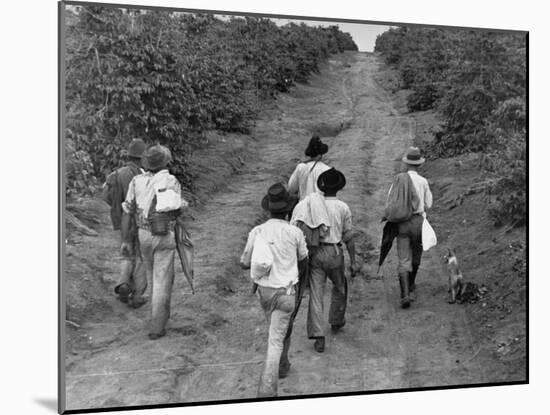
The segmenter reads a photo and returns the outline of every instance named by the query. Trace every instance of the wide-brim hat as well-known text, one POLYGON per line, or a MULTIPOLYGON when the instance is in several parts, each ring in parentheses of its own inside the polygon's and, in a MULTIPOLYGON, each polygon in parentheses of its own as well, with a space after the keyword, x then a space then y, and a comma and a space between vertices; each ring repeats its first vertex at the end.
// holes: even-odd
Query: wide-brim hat
POLYGON ((416 147, 410 147, 405 155, 403 156, 402 161, 407 164, 414 165, 420 165, 424 163, 425 162, 425 158, 421 157, 421 155, 420 150, 416 147))
POLYGON ((310 140, 307 147, 305 151, 305 155, 309 157, 317 157, 318 155, 322 155, 328 152, 328 145, 327 145, 320 140, 319 136, 315 135, 310 139, 310 140))
POLYGON ((139 138, 134 138, 130 143, 128 147, 128 156, 136 158, 140 158, 143 154, 146 149, 146 145, 144 141, 143 140, 139 138))
POLYGON ((167 147, 160 145, 155 145, 146 150, 142 158, 142 165, 145 169, 150 170, 159 170, 165 168, 172 159, 171 152, 167 147))
POLYGON ((343 173, 339 171, 334 168, 330 168, 332 169, 327 170, 320 175, 317 181, 317 185, 320 191, 325 192, 332 192, 341 190, 346 184, 346 179, 343 173))
POLYGON ((298 201, 297 196, 290 194, 286 188, 283 183, 278 183, 271 186, 268 190, 267 194, 263 198, 261 204, 262 208, 273 213, 283 213, 291 211, 294 207, 298 201))

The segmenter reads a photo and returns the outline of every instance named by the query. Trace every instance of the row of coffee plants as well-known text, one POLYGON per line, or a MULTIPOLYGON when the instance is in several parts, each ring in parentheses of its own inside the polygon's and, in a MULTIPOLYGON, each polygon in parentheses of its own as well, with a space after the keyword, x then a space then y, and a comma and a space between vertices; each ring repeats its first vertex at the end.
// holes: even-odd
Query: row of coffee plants
POLYGON ((287 91, 297 82, 305 82, 312 73, 318 71, 321 63, 331 54, 358 49, 350 35, 342 32, 336 27, 315 27, 303 24, 290 24, 279 26, 269 19, 250 17, 219 18, 212 15, 124 9, 94 6, 66 10, 66 160, 68 196, 91 193, 104 178, 106 173, 122 163, 122 156, 130 138, 143 137, 150 143, 158 142, 170 146, 175 160, 172 169, 184 185, 190 187, 191 179, 186 168, 186 160, 190 150, 201 145, 204 131, 211 129, 226 131, 246 132, 253 124, 260 102, 287 91))
POLYGON ((467 153, 480 153, 483 167, 495 177, 487 191, 493 195, 490 210, 496 223, 525 224, 526 216, 526 56, 527 39, 525 34, 458 29, 398 27, 385 32, 377 38, 375 50, 381 53, 387 64, 398 70, 402 88, 411 90, 408 100, 408 106, 411 111, 434 109, 441 115, 442 126, 426 150, 431 157, 449 157, 467 153))

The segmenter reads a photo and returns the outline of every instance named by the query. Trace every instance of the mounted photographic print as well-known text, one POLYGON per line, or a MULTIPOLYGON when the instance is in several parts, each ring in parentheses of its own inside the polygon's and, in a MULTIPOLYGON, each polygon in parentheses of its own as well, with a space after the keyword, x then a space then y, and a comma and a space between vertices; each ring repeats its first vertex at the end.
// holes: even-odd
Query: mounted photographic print
POLYGON ((527 383, 527 72, 528 32, 272 15, 75 2, 60 2, 60 288, 59 409, 62 413, 189 405, 527 383))

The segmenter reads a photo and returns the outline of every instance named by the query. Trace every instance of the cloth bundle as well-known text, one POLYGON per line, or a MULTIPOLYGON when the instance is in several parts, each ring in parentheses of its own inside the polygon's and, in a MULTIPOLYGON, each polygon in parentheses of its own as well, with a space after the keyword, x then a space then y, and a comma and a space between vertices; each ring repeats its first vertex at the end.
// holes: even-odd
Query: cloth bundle
POLYGON ((315 192, 307 196, 295 206, 290 223, 296 226, 300 221, 309 228, 312 229, 319 229, 319 237, 321 238, 327 235, 330 227, 330 222, 323 194, 315 192))

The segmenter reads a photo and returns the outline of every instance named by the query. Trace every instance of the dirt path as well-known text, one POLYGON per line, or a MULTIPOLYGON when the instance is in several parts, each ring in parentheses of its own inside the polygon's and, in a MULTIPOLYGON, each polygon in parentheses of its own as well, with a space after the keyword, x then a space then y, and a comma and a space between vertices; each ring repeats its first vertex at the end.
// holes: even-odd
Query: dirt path
MULTIPOLYGON (((346 173, 347 186, 338 196, 350 205, 356 226, 361 233, 358 243, 358 254, 368 262, 352 285, 346 327, 337 335, 328 334, 325 354, 316 353, 305 333, 306 297, 295 324, 290 356, 292 368, 287 379, 281 380, 280 395, 313 394, 433 386, 484 382, 487 377, 476 356, 478 347, 463 308, 446 304, 446 283, 438 249, 425 253, 418 279, 418 299, 408 311, 399 309, 395 259, 392 251, 386 265, 386 278, 378 279, 373 275, 381 229, 380 218, 384 197, 398 158, 413 139, 414 127, 412 119, 397 114, 390 97, 375 81, 381 66, 377 57, 367 54, 347 54, 339 57, 309 83, 278 99, 277 106, 262 117, 253 134, 259 138, 259 156, 244 172, 233 179, 226 189, 215 194, 191 223, 190 230, 196 245, 196 296, 190 295, 183 277, 178 278, 174 289, 172 315, 167 336, 157 341, 147 340, 146 323, 150 309, 130 310, 112 300, 113 312, 104 321, 84 323, 80 329, 88 338, 88 346, 70 354, 67 360, 67 407, 71 409, 95 407, 254 398, 266 346, 266 327, 257 299, 249 293, 248 274, 239 269, 238 260, 249 229, 264 219, 259 203, 267 187, 278 180, 286 180, 303 152, 312 128, 323 122, 348 127, 335 137, 326 139, 330 148, 328 162, 346 173)), ((105 239, 105 249, 116 249, 116 238, 105 239)))

